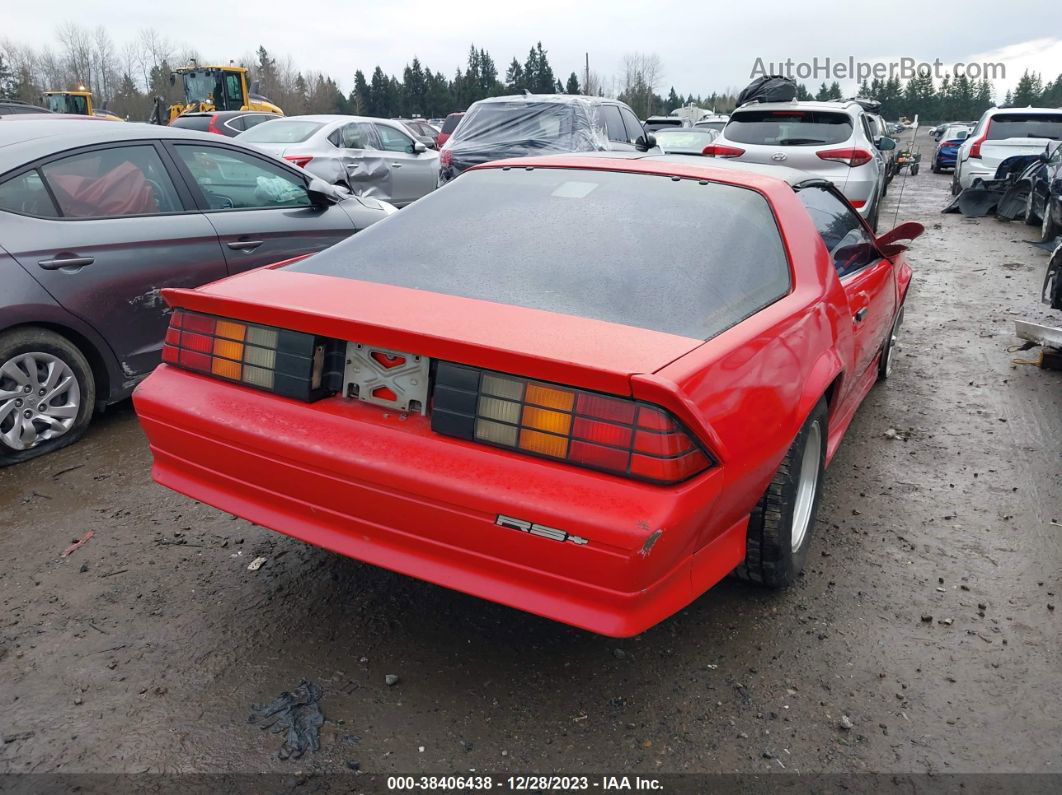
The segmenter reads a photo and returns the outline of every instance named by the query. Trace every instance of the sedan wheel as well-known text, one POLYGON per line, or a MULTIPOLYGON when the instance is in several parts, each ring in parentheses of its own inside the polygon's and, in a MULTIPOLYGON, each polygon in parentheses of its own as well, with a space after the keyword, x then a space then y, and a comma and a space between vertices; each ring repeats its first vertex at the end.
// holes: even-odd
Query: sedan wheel
POLYGON ((904 317, 904 308, 901 306, 881 353, 879 361, 879 369, 878 376, 879 380, 885 380, 891 375, 894 365, 894 358, 899 331, 904 317))
POLYGON ((45 329, 22 329, 0 336, 0 465, 18 462, 64 446, 78 439, 90 420, 94 399, 94 386, 90 368, 81 353, 65 339, 45 329))
POLYGON ((814 529, 824 467, 827 435, 827 406, 824 398, 817 405, 801 429, 762 498, 751 513, 746 538, 746 559, 736 570, 737 576, 772 588, 789 586, 803 570, 811 537, 814 529))

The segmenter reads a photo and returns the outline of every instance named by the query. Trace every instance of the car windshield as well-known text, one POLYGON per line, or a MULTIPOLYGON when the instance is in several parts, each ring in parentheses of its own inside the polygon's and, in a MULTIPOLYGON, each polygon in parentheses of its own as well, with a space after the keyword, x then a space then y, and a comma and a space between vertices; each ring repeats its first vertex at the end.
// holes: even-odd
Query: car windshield
POLYGON ((205 102, 213 99, 216 93, 220 94, 221 87, 215 77, 206 71, 201 71, 183 74, 182 78, 184 86, 186 103, 191 104, 205 102))
POLYGON ((734 113, 725 128, 724 135, 726 139, 738 143, 785 146, 812 146, 842 143, 850 138, 853 130, 852 121, 848 114, 825 111, 792 109, 794 110, 749 110, 734 113))
POLYGON ((575 121, 575 110, 571 104, 556 102, 516 102, 489 102, 477 105, 467 112, 459 129, 454 137, 455 143, 506 144, 529 141, 553 141, 564 147, 570 147, 575 121))
POLYGON ((447 116, 443 123, 441 131, 442 133, 451 134, 463 117, 464 113, 455 113, 447 116))
POLYGON ((278 144, 297 143, 305 141, 325 125, 320 122, 290 119, 276 119, 256 126, 238 136, 240 140, 255 143, 271 143, 278 144))
POLYGON ((289 270, 350 278, 596 319, 701 339, 712 337, 788 293, 790 269, 768 200, 753 190, 725 184, 655 175, 541 168, 471 171, 391 217, 306 260, 289 266, 289 270))
POLYGON ((657 144, 665 153, 672 152, 687 152, 692 151, 699 152, 716 138, 718 134, 715 130, 700 128, 687 128, 685 129, 660 129, 655 134, 657 144))
POLYGON ((990 121, 987 133, 987 140, 1001 140, 1011 138, 1042 138, 1056 140, 1062 140, 1062 114, 1030 114, 1008 113, 993 116, 990 121))

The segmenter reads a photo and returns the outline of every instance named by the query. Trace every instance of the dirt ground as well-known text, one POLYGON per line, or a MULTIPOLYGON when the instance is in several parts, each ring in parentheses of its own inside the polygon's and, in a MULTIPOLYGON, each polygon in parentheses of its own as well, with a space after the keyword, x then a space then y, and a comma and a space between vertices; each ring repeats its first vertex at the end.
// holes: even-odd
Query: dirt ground
POLYGON ((808 570, 797 586, 779 594, 727 580, 688 608, 635 640, 606 639, 348 560, 248 524, 152 484, 148 448, 129 402, 108 409, 80 444, 0 473, 0 772, 346 771, 355 765, 371 773, 550 772, 1059 772, 1062 767, 1062 597, 1062 374, 1014 364, 1012 317, 1062 318, 1036 301, 1047 255, 1032 246, 1033 228, 938 213, 949 200, 950 175, 932 175, 926 166, 918 176, 893 182, 881 224, 917 219, 928 228, 911 253, 916 272, 894 378, 871 391, 829 471, 808 570), (271 700, 306 678, 323 688, 322 748, 296 762, 278 759, 279 738, 248 724, 250 704, 271 700), (64 559, 62 550, 91 529, 95 537, 64 559), (267 560, 257 572, 247 567, 259 555, 267 560))

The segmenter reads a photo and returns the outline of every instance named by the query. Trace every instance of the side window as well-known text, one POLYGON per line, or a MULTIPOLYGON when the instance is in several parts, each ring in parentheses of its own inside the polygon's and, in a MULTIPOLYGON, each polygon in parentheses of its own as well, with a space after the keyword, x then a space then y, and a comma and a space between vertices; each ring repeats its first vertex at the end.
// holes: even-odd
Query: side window
POLYGON ((249 129, 263 122, 277 117, 272 115, 264 114, 250 114, 239 118, 243 120, 244 129, 249 129))
POLYGON ((373 148, 374 137, 371 124, 362 122, 347 124, 338 131, 340 134, 340 147, 350 149, 362 149, 373 148))
POLYGON ((22 214, 41 217, 57 217, 59 214, 37 170, 31 170, 0 183, 0 209, 22 214))
POLYGON ((59 159, 41 167, 42 174, 53 194, 64 218, 92 218, 179 212, 184 210, 170 177, 152 145, 139 145, 100 149, 59 159))
POLYGON ((223 126, 235 131, 241 132, 247 129, 247 123, 251 116, 249 115, 242 115, 238 116, 234 116, 223 122, 223 126))
POLYGON ((624 121, 627 135, 627 139, 629 143, 633 144, 644 134, 644 130, 641 124, 631 111, 623 107, 619 108, 621 116, 624 121))
POLYGON ((381 147, 384 151, 413 153, 413 141, 410 137, 394 128, 380 124, 374 125, 381 141, 381 147))
POLYGON ((830 254, 837 272, 840 277, 856 272, 878 260, 880 256, 873 238, 862 224, 857 214, 839 198, 823 187, 808 187, 799 191, 798 195, 811 216, 830 254))
POLYGON ((601 106, 602 118, 605 124, 608 141, 629 143, 629 137, 625 128, 623 120, 620 114, 620 109, 613 105, 605 104, 601 106))
POLYGON ((1056 146, 1054 151, 1050 158, 1049 163, 1055 165, 1062 164, 1062 145, 1056 146))
POLYGON ((260 209, 282 207, 307 206, 311 204, 304 182, 283 169, 255 156, 224 148, 205 145, 179 144, 174 146, 180 159, 188 169, 204 196, 210 209, 216 210, 239 209, 260 209))

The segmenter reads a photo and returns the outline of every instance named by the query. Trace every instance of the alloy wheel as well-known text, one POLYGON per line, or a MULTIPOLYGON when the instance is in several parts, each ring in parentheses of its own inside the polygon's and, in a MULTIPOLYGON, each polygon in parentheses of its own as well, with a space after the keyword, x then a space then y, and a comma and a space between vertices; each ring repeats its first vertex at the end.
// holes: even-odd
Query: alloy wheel
POLYGON ((795 552, 800 548, 804 541, 810 522, 816 494, 819 475, 822 440, 821 426, 819 422, 815 422, 809 427, 801 462, 799 480, 795 497, 791 535, 791 548, 795 552))
POLYGON ((29 352, 15 356, 0 365, 0 441, 11 449, 21 451, 30 449, 45 441, 59 437, 68 432, 76 421, 81 403, 81 392, 74 372, 68 364, 54 355, 42 352, 29 352))

